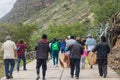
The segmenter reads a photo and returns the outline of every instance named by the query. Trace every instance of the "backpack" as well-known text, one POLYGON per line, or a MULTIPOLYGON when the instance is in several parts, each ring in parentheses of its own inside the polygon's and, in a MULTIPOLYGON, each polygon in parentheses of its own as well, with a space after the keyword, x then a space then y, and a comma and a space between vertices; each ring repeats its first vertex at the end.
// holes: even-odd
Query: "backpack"
POLYGON ((20 46, 18 46, 16 50, 18 51, 16 52, 18 52, 25 50, 20 46))
POLYGON ((20 46, 16 49, 17 51, 18 53, 21 49, 20 46))
POLYGON ((58 42, 56 42, 52 44, 52 50, 59 50, 58 42))

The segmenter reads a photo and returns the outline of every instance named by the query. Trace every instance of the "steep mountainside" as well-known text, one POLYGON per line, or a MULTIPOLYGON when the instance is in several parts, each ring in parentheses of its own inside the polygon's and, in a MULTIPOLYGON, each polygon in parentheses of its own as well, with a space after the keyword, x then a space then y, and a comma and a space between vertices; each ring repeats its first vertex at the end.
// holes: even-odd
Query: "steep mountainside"
POLYGON ((38 25, 43 28, 45 28, 49 26, 51 24, 57 24, 55 23, 59 24, 63 24, 65 23, 70 24, 77 21, 81 21, 85 16, 87 16, 89 11, 88 4, 86 1, 87 0, 57 0, 57 1, 53 3, 53 4, 48 7, 41 10, 33 16, 27 21, 24 23, 34 23, 38 25))
POLYGON ((14 6, 14 7, 11 11, 11 12, 7 14, 7 15, 0 20, 1 22, 8 23, 24 22, 27 23, 34 23, 38 25, 39 25, 40 28, 45 28, 49 26, 50 24, 54 24, 55 23, 59 24, 63 23, 62 24, 66 23, 69 24, 77 21, 81 21, 85 16, 88 16, 89 11, 88 2, 85 0, 17 0, 17 1, 14 6))
POLYGON ((17 0, 15 4, 14 5, 13 9, 5 16, 0 20, 0 22, 5 23, 13 23, 22 22, 26 20, 34 14, 41 9, 50 5, 51 5, 51 3, 55 0, 17 0))

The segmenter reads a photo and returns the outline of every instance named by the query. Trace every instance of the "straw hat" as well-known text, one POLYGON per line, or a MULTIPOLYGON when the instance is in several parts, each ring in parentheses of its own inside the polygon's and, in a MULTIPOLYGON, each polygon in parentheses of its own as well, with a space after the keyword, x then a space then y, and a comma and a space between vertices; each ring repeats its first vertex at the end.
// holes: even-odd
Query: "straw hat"
POLYGON ((69 68, 70 64, 70 62, 69 57, 65 54, 60 54, 59 56, 59 60, 61 67, 66 68, 64 69, 69 68))

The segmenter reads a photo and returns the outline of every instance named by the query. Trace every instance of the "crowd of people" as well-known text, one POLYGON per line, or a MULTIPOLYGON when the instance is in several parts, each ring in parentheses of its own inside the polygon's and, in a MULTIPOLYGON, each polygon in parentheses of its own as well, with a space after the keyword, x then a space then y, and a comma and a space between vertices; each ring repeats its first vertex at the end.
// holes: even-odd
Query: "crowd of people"
MULTIPOLYGON (((45 63, 48 58, 48 56, 49 52, 50 52, 53 62, 53 67, 58 67, 58 63, 59 53, 64 54, 68 55, 68 56, 70 60, 70 72, 71 78, 73 78, 75 74, 75 78, 78 79, 79 79, 80 67, 81 62, 83 65, 84 63, 84 69, 85 67, 85 60, 90 51, 97 52, 97 58, 99 73, 99 75, 104 77, 104 79, 107 75, 107 54, 109 53, 110 49, 108 44, 107 43, 105 36, 101 36, 101 38, 98 44, 97 45, 97 41, 93 38, 91 34, 89 34, 87 35, 87 39, 82 38, 73 36, 72 34, 69 38, 69 39, 64 38, 60 40, 58 40, 55 38, 49 42, 47 43, 49 44, 43 43, 41 43, 42 41, 42 39, 46 39, 44 41, 48 40, 47 39, 47 35, 44 34, 42 37, 41 41, 38 42, 37 49, 36 48, 37 54, 41 54, 42 55, 43 53, 45 57, 45 53, 47 58, 37 58, 37 62, 39 59, 44 59, 45 61, 45 63), (46 47, 44 46, 48 47, 43 49, 43 47, 46 47), (38 52, 40 51, 45 51, 43 52, 38 52), (46 36, 45 38, 43 37, 46 36), (41 46, 40 43, 42 44, 41 46), (67 53, 69 54, 66 54, 67 53)), ((43 70, 43 80, 45 80, 45 76, 46 72, 47 69, 44 69, 45 67, 44 66, 44 62, 38 67, 37 68, 37 73, 38 71, 39 73, 40 66, 44 67, 44 68, 42 68, 43 70)), ((37 79, 35 80, 39 80, 39 78, 40 78, 38 72, 37 74, 37 79)), ((93 65, 90 65, 91 70, 93 67, 93 65)), ((45 65, 47 65, 46 62, 45 65)), ((36 63, 39 64, 38 62, 36 63)))
MULTIPOLYGON (((70 72, 71 78, 74 78, 74 75, 76 79, 79 79, 80 69, 81 64, 82 66, 85 70, 85 66, 86 62, 85 61, 90 51, 92 51, 97 55, 97 59, 99 74, 100 76, 105 78, 107 75, 107 54, 109 53, 110 49, 105 37, 106 36, 101 36, 99 43, 95 40, 91 34, 88 34, 86 39, 82 37, 76 37, 72 35, 68 38, 59 39, 59 40, 55 38, 49 42, 47 40, 47 35, 45 34, 43 34, 40 40, 37 44, 35 48, 36 52, 36 72, 37 76, 36 80, 39 80, 40 76, 40 69, 42 65, 42 79, 45 80, 47 79, 45 79, 47 68, 47 64, 48 56, 50 55, 53 61, 53 68, 58 67, 59 55, 60 54, 65 54, 69 57, 70 63, 70 72)), ((11 41, 11 36, 7 36, 6 39, 6 40, 3 44, 1 50, 2 50, 5 67, 6 78, 8 79, 13 78, 12 74, 14 67, 15 63, 14 60, 17 56, 18 63, 17 64, 17 71, 19 71, 20 61, 22 58, 23 62, 23 70, 27 70, 26 66, 25 49, 29 48, 28 47, 24 40, 20 39, 16 45, 13 41, 11 41), (9 63, 11 67, 9 69, 9 63)), ((94 68, 92 67, 94 66, 89 64, 91 69, 94 68)))

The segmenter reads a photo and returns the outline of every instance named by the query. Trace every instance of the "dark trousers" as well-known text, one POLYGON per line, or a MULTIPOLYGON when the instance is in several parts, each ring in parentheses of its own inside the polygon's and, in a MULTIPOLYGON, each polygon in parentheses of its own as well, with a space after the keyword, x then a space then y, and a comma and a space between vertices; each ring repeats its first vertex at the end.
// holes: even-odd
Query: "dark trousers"
POLYGON ((45 77, 47 68, 46 59, 37 59, 36 72, 38 76, 40 72, 40 68, 42 64, 42 71, 43 77, 45 77))
POLYGON ((98 63, 99 75, 102 76, 104 76, 102 75, 107 73, 107 59, 98 59, 98 63))
POLYGON ((71 75, 74 75, 75 68, 76 69, 75 76, 78 77, 79 77, 80 69, 80 59, 70 59, 70 63, 71 75))
POLYGON ((23 62, 23 70, 26 70, 26 60, 25 55, 21 55, 17 57, 19 58, 18 59, 17 62, 18 60, 17 69, 19 71, 20 64, 21 58, 23 62))
POLYGON ((59 50, 54 50, 56 51, 52 51, 52 53, 53 65, 54 65, 58 64, 58 60, 59 50))
POLYGON ((14 69, 15 63, 14 59, 4 59, 5 71, 6 78, 8 78, 11 74, 12 76, 12 73, 14 69))

